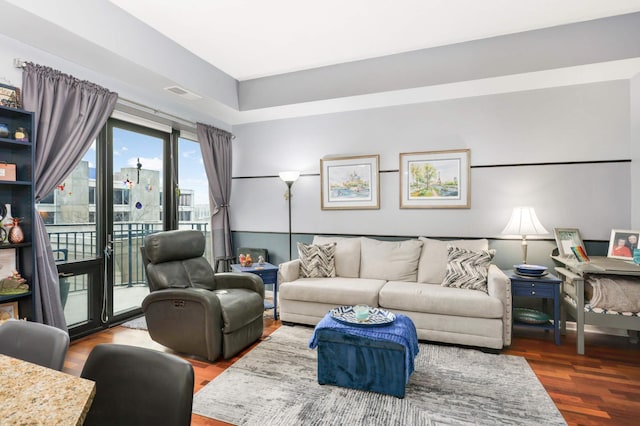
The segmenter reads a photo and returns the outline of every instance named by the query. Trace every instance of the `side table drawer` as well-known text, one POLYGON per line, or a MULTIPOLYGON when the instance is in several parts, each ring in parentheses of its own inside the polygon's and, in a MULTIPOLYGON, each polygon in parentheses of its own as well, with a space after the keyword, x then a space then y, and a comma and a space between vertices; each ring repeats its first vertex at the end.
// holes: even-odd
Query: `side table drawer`
POLYGON ((513 295, 517 296, 534 297, 545 297, 554 298, 554 290, 553 285, 538 284, 526 282, 527 283, 512 283, 512 287, 513 295))
POLYGON ((271 270, 256 270, 251 272, 259 276, 260 276, 265 284, 273 284, 276 282, 277 278, 277 271, 271 270))

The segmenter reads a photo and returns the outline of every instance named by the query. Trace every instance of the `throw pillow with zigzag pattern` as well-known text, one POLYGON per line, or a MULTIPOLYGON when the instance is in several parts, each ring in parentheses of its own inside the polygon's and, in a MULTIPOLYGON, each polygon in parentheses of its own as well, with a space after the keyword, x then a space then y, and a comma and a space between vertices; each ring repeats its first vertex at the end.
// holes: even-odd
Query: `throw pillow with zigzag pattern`
POLYGON ((298 252, 300 261, 300 277, 306 278, 336 277, 335 260, 336 243, 317 245, 309 245, 297 243, 298 252))
POLYGON ((495 250, 487 250, 475 251, 449 246, 448 249, 448 261, 446 274, 442 284, 443 287, 452 287, 477 290, 487 293, 487 279, 489 267, 495 254, 495 250))

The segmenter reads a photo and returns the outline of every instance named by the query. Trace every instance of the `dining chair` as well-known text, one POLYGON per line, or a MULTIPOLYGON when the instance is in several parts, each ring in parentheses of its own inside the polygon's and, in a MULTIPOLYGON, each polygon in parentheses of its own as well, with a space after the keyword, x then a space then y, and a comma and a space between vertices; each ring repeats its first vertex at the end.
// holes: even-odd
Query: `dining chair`
POLYGON ((95 425, 170 425, 174 426, 189 425, 191 418, 194 383, 194 374, 192 364, 174 355, 140 347, 116 344, 98 344, 91 351, 81 373, 82 377, 96 382, 96 393, 84 424, 88 426, 95 425))
POLYGON ((0 326, 0 353, 6 355, 56 370, 61 371, 63 367, 65 358, 69 345, 69 335, 64 331, 48 325, 29 321, 17 320, 9 320, 0 326))

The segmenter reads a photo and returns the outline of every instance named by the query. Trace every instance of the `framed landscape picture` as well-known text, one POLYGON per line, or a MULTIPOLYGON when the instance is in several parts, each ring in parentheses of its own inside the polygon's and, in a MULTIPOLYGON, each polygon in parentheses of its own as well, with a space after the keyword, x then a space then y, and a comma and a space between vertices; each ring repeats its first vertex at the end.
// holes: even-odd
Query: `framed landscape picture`
POLYGON ((470 149, 405 153, 400 153, 400 208, 470 208, 470 149))
POLYGON ((571 247, 581 247, 585 250, 584 244, 579 229, 575 228, 554 228, 555 239, 560 257, 571 258, 575 257, 571 247))
POLYGON ((610 239, 607 257, 626 260, 633 260, 633 254, 635 249, 638 249, 638 240, 640 235, 640 231, 636 230, 628 230, 612 229, 610 239))
POLYGON ((379 209, 379 155, 362 155, 364 156, 336 157, 320 160, 321 182, 321 210, 358 209, 379 209))

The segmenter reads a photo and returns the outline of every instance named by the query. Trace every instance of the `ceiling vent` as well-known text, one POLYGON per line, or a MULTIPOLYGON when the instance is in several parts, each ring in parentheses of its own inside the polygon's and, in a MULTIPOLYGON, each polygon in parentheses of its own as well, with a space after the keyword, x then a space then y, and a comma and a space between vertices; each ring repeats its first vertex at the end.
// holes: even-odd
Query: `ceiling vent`
POLYGON ((179 86, 169 86, 164 89, 184 98, 190 100, 195 100, 200 99, 203 97, 179 86))

